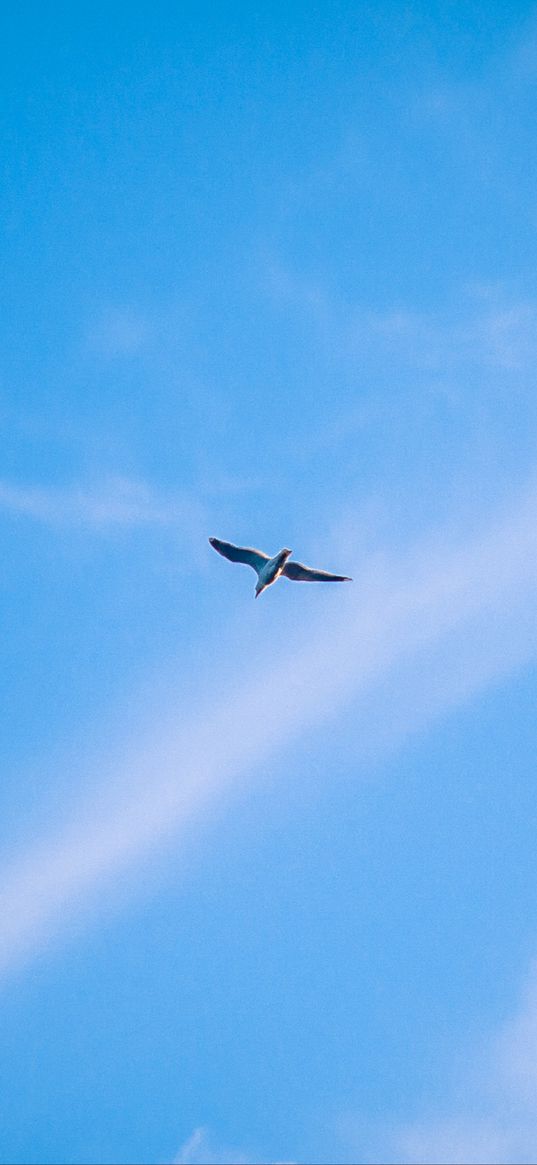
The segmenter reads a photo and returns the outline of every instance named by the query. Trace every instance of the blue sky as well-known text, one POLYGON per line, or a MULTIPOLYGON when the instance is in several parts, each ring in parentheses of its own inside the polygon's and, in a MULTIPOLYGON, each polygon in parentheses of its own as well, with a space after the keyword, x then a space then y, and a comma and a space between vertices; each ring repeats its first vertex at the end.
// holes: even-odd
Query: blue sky
POLYGON ((2 706, 0 816, 1 1161, 16 1163, 328 1162, 537 1161, 537 973, 535 748, 537 545, 536 6, 474 3, 177 6, 23 6, 4 18, 2 41, 2 339, 0 365, 2 706), (218 559, 206 541, 212 534, 272 551, 289 545, 299 558, 355 577, 351 587, 299 587, 282 582, 253 603, 254 575, 218 559))

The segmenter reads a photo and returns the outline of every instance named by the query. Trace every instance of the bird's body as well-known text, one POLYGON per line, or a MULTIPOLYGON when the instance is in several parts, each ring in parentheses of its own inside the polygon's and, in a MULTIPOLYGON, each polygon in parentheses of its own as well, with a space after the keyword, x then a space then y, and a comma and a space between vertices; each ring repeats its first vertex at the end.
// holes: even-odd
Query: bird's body
POLYGON ((287 560, 292 552, 291 550, 283 549, 273 558, 269 559, 263 567, 258 571, 258 582, 256 586, 256 598, 265 589, 279 578, 283 571, 287 560))
POLYGON ((282 549, 273 557, 253 548, 241 547, 210 537, 209 542, 216 551, 233 562, 238 562, 251 566, 257 573, 258 579, 255 591, 256 598, 269 586, 282 576, 295 581, 353 581, 347 576, 342 576, 304 566, 303 564, 289 560, 292 551, 286 548, 282 549))

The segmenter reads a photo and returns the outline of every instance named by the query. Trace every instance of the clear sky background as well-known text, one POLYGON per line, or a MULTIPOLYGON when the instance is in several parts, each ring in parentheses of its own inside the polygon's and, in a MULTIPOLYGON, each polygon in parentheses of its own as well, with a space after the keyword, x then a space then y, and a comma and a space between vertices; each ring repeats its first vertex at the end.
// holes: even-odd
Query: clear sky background
POLYGON ((0 471, 2 702, 0 814, 0 1160, 13 1163, 469 1161, 537 1161, 536 683, 537 637, 537 6, 527 3, 164 4, 19 5, 2 16, 0 471), (352 587, 278 585, 253 603, 255 575, 216 556, 206 541, 209 534, 275 551, 287 545, 304 561, 354 576, 352 587))

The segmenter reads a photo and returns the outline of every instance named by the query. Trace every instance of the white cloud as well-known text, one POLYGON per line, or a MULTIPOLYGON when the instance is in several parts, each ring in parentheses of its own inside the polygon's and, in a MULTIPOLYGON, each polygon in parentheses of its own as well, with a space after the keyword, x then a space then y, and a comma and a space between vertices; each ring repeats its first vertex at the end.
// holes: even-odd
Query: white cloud
POLYGON ((466 296, 465 310, 461 316, 460 307, 449 315, 398 309, 375 313, 356 310, 348 326, 348 345, 357 354, 368 348, 389 345, 389 350, 401 360, 417 368, 433 371, 466 370, 477 367, 505 372, 521 372, 534 364, 537 353, 537 304, 529 299, 509 300, 499 296, 496 300, 485 302, 466 296))
POLYGON ((427 311, 396 305, 375 311, 344 299, 334 288, 327 287, 322 281, 288 270, 283 264, 273 261, 268 264, 266 275, 268 288, 274 296, 311 320, 323 342, 342 357, 394 362, 428 372, 454 372, 478 368, 516 374, 533 369, 537 355, 537 301, 527 297, 516 297, 508 287, 498 284, 462 286, 452 306, 439 311, 427 311))
MULTIPOLYGON (((182 1146, 172 1165, 255 1165, 256 1159, 242 1150, 225 1148, 215 1146, 206 1127, 197 1127, 182 1146)), ((294 1163, 281 1161, 272 1163, 274 1165, 294 1165, 294 1163)))
POLYGON ((189 495, 162 495, 143 482, 115 475, 95 484, 54 487, 25 486, 0 480, 0 512, 23 516, 49 525, 88 526, 104 529, 111 526, 170 525, 201 517, 201 507, 189 495))
POLYGON ((252 1157, 239 1150, 216 1148, 212 1143, 207 1128, 198 1126, 182 1146, 172 1165, 245 1165, 252 1164, 252 1157))
MULTIPOLYGON (((475 1118, 469 1117, 442 1120, 436 1125, 412 1128, 402 1132, 398 1141, 401 1163, 426 1163, 434 1162, 438 1165, 485 1165, 502 1165, 511 1159, 510 1134, 505 1134, 494 1120, 475 1118)), ((525 1155, 524 1160, 529 1161, 525 1155)))
MULTIPOLYGON (((251 675, 252 626, 235 636, 232 645, 236 682, 216 683, 191 717, 184 714, 180 690, 146 733, 126 742, 119 759, 99 765, 103 785, 92 788, 90 805, 80 806, 76 819, 0 866, 0 970, 3 974, 52 938, 86 904, 96 905, 104 887, 112 888, 122 873, 170 836, 188 828, 241 782, 255 780, 260 764, 305 732, 312 732, 352 701, 353 719, 366 718, 370 747, 394 746, 444 712, 537 655, 537 630, 534 617, 537 588, 537 490, 533 483, 511 508, 493 516, 488 526, 454 543, 441 532, 401 558, 378 557, 359 564, 353 586, 316 595, 314 622, 304 619, 291 640, 275 643, 273 626, 256 607, 256 649, 265 666, 251 675)), ((303 594, 300 610, 311 610, 309 592, 303 594)), ((219 650, 226 659, 226 642, 223 634, 219 650)))
POLYGON ((481 1049, 467 1051, 465 1059, 472 1067, 458 1083, 458 1098, 451 1111, 409 1125, 399 1130, 395 1138, 396 1160, 407 1165, 420 1165, 427 1162, 479 1165, 484 1162, 500 1165, 516 1165, 521 1162, 531 1165, 537 1161, 537 974, 535 970, 530 976, 520 1008, 481 1049))

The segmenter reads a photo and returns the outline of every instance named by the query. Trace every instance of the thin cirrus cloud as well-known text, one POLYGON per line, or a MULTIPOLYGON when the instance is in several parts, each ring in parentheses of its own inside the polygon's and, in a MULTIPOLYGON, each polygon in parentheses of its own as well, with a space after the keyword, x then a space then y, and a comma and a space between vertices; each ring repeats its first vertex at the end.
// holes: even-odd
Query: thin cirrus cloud
POLYGON ((375 311, 344 299, 321 280, 304 276, 271 257, 265 265, 266 287, 272 296, 315 324, 317 334, 333 349, 350 359, 367 357, 374 361, 397 360, 403 365, 430 371, 478 368, 519 375, 534 367, 537 352, 537 303, 534 299, 513 295, 509 288, 499 283, 462 285, 451 312, 423 311, 409 306, 402 308, 398 305, 375 311))
MULTIPOLYGON (((256 1165, 252 1156, 243 1150, 224 1148, 215 1145, 207 1128, 201 1126, 196 1128, 183 1144, 174 1160, 173 1165, 256 1165)), ((292 1162, 277 1161, 272 1165, 296 1165, 292 1162)))
POLYGON ((461 315, 460 307, 447 322, 439 314, 405 310, 396 310, 379 313, 355 311, 348 327, 348 343, 352 351, 361 352, 368 346, 372 349, 389 344, 391 351, 401 360, 412 366, 432 370, 445 370, 478 367, 502 372, 521 373, 534 361, 537 353, 537 305, 531 300, 507 300, 493 288, 472 288, 465 291, 466 309, 461 315))
POLYGON ((207 1127, 197 1127, 183 1144, 174 1160, 173 1165, 247 1165, 252 1162, 252 1157, 243 1151, 220 1148, 215 1146, 212 1142, 207 1127))
MULTIPOLYGON (((537 1161, 537 966, 529 974, 519 1008, 479 1050, 466 1049, 465 1062, 473 1065, 457 1083, 459 1093, 450 1109, 424 1120, 418 1120, 400 1129, 394 1138, 396 1155, 394 1159, 407 1165, 419 1165, 434 1161, 441 1165, 478 1165, 482 1162, 495 1162, 499 1165, 514 1165, 522 1161, 531 1165, 537 1161)), ((382 1160, 392 1160, 390 1153, 382 1160)))
POLYGON ((123 743, 120 760, 104 760, 97 766, 101 781, 92 780, 91 796, 71 821, 1 863, 0 976, 4 976, 57 936, 83 908, 98 909, 98 895, 155 849, 209 814, 222 798, 255 779, 264 762, 301 735, 320 731, 323 723, 352 704, 354 722, 367 724, 367 733, 358 733, 357 758, 366 762, 374 751, 398 746, 411 732, 423 730, 432 720, 537 656, 537 633, 534 616, 537 587, 537 485, 533 480, 513 503, 463 539, 451 542, 441 531, 403 556, 378 556, 356 565, 359 582, 315 604, 316 615, 280 642, 275 642, 272 624, 259 629, 258 646, 266 666, 251 679, 251 633, 234 631, 232 655, 235 681, 205 693, 193 713, 186 716, 172 684, 168 706, 147 729, 123 743))
POLYGON ((96 484, 81 485, 76 484, 59 487, 27 486, 0 480, 0 511, 8 515, 21 516, 38 522, 56 526, 80 526, 104 529, 113 526, 170 525, 200 516, 200 508, 191 497, 184 495, 161 495, 144 482, 116 475, 96 484))

